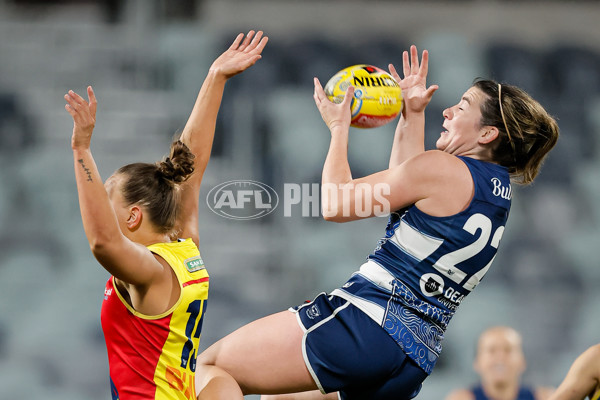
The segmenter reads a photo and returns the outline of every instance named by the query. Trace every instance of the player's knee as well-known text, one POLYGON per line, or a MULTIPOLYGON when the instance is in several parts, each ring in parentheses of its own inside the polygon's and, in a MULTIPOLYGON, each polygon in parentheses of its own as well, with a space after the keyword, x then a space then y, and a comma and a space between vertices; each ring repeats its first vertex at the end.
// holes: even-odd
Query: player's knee
POLYGON ((243 394, 241 389, 233 377, 220 368, 213 366, 197 364, 196 373, 196 380, 197 400, 217 400, 243 399, 243 394))
POLYGON ((198 367, 203 366, 214 366, 216 361, 214 356, 213 356, 209 350, 203 352, 199 355, 198 356, 196 360, 196 363, 198 367))

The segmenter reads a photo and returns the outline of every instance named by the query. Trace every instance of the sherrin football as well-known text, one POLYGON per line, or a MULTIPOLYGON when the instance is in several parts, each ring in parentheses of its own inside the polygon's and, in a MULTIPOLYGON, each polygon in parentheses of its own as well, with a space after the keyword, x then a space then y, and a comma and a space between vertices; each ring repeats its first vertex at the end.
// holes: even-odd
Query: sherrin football
POLYGON ((398 84, 389 73, 375 66, 364 64, 360 64, 345 68, 334 75, 326 84, 324 90, 329 99, 336 103, 342 103, 346 90, 350 85, 354 86, 355 91, 351 106, 351 126, 359 128, 372 128, 382 126, 392 121, 402 111, 403 100, 401 90, 398 84))

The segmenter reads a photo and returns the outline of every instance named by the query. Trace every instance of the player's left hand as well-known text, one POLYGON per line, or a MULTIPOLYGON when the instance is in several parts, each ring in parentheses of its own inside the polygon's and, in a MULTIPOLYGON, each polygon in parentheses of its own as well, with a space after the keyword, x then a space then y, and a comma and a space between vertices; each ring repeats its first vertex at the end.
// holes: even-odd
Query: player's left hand
POLYGON ((63 96, 67 102, 65 106, 66 111, 72 116, 74 123, 71 144, 73 149, 78 148, 89 148, 92 134, 95 125, 96 117, 97 101, 95 95, 91 86, 88 86, 87 91, 89 102, 85 100, 78 94, 71 90, 63 96))
POLYGON ((404 79, 401 78, 393 65, 389 63, 389 70, 391 75, 398 83, 401 89, 404 102, 403 114, 414 112, 414 113, 423 112, 425 108, 429 103, 434 93, 438 89, 438 85, 431 85, 428 89, 426 85, 426 80, 428 72, 428 61, 429 55, 427 50, 423 50, 422 57, 420 64, 416 46, 412 45, 410 48, 410 59, 407 51, 403 51, 403 69, 404 79))
POLYGON ((336 104, 329 100, 319 80, 315 76, 314 81, 315 90, 313 96, 318 109, 325 123, 331 131, 337 127, 341 127, 346 133, 349 129, 351 120, 351 104, 354 94, 354 86, 349 86, 341 103, 336 104))
POLYGON ((268 37, 264 36, 262 31, 258 31, 255 35, 255 30, 250 30, 247 35, 240 33, 236 38, 228 50, 227 50, 216 59, 211 66, 210 71, 223 75, 227 79, 239 74, 253 65, 262 57, 261 54, 268 41, 268 37))

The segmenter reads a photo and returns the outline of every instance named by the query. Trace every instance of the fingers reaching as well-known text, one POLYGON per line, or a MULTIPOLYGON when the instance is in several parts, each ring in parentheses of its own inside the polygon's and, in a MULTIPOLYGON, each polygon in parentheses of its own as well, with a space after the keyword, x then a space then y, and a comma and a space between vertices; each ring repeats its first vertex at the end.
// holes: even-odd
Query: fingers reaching
POLYGON ((88 86, 87 91, 88 95, 90 112, 91 112, 92 116, 95 116, 97 107, 97 100, 95 96, 95 94, 91 86, 88 86))
POLYGON ((256 47, 255 50, 256 51, 260 54, 266 45, 268 41, 269 40, 267 36, 263 36, 260 41, 256 47))
MULTIPOLYGON (((314 92, 313 96, 318 106, 321 102, 325 100, 329 101, 329 100, 318 78, 314 77, 314 92)), ((349 86, 345 93, 343 101, 340 103, 345 106, 349 106, 354 96, 355 87, 349 86)))
POLYGON ((322 118, 328 127, 333 132, 334 127, 342 127, 347 132, 350 125, 351 117, 351 109, 350 105, 354 96, 354 87, 351 86, 347 89, 343 99, 339 104, 330 100, 324 90, 318 78, 314 77, 314 92, 313 96, 317 107, 320 113, 322 118))
POLYGON ((318 78, 314 77, 314 91, 313 96, 318 106, 321 102, 326 96, 321 84, 318 78))
POLYGON ((68 93, 63 96, 66 101, 65 108, 73 118, 77 124, 92 124, 95 119, 97 104, 97 100, 91 86, 87 86, 88 102, 72 90, 69 90, 68 93))
POLYGON ((410 75, 410 65, 408 53, 407 51, 403 51, 403 73, 405 78, 410 75))
POLYGON ((65 109, 73 116, 75 116, 80 108, 81 108, 81 103, 80 105, 79 99, 81 99, 81 101, 85 102, 81 97, 71 90, 66 94, 65 93, 64 97, 67 102, 66 106, 65 104, 65 109))
POLYGON ((403 69, 404 79, 411 75, 418 75, 422 77, 426 77, 428 72, 428 50, 423 50, 420 63, 419 61, 419 57, 417 49, 415 45, 411 45, 410 50, 410 56, 408 51, 403 51, 403 69))
POLYGON ((390 63, 388 66, 390 74, 398 83, 401 79, 398 73, 393 64, 390 63))
POLYGON ((438 85, 432 85, 427 89, 426 94, 426 98, 431 99, 435 91, 437 91, 439 87, 438 85))
POLYGON ((418 53, 417 49, 415 45, 411 45, 410 49, 411 63, 410 70, 411 74, 418 74, 419 70, 419 64, 418 53))
POLYGON ((262 37, 263 37, 263 33, 262 31, 258 31, 250 43, 246 50, 247 51, 251 51, 255 49, 261 41, 262 37))
POLYGON ((88 102, 74 91, 70 90, 63 96, 67 103, 65 106, 66 111, 70 114, 73 120, 73 133, 71 141, 71 145, 73 149, 78 148, 88 148, 89 146, 92 134, 95 124, 95 116, 97 104, 97 100, 91 86, 87 86, 88 102))
POLYGON ((250 30, 239 47, 236 49, 243 52, 248 46, 251 42, 252 39, 255 34, 255 32, 254 30, 250 30))
POLYGON ((342 100, 342 105, 346 107, 350 107, 350 104, 354 96, 354 92, 355 90, 353 86, 349 86, 345 94, 343 102, 342 100))
POLYGON ((76 112, 89 108, 90 114, 93 116, 95 116, 97 104, 97 100, 91 86, 87 86, 88 102, 84 99, 78 94, 72 90, 63 96, 67 102, 65 107, 71 114, 71 111, 76 112))
POLYGON ((68 94, 69 98, 72 102, 74 104, 79 105, 83 105, 88 103, 79 95, 72 90, 69 90, 68 94))
POLYGON ((258 31, 249 44, 243 51, 246 53, 261 54, 268 41, 268 37, 264 36, 262 31, 258 31))
MULTIPOLYGON (((68 102, 64 107, 67 112, 73 117, 75 117, 76 113, 75 109, 74 109, 68 102)), ((65 99, 68 101, 70 101, 66 98, 69 96, 65 95, 65 99)))
POLYGON ((429 103, 434 93, 438 88, 437 84, 427 87, 428 64, 429 62, 429 54, 427 50, 423 50, 419 60, 419 53, 415 45, 411 45, 409 51, 404 51, 402 55, 403 69, 404 76, 401 78, 393 65, 389 64, 389 71, 391 76, 396 79, 402 91, 403 101, 403 116, 409 110, 412 112, 422 112, 429 103))
POLYGON ((232 44, 229 49, 247 53, 256 50, 260 53, 265 46, 268 40, 268 37, 263 37, 263 31, 254 32, 256 31, 251 30, 245 35, 242 33, 238 34, 238 35, 232 44))
POLYGON ((244 37, 244 34, 240 32, 232 44, 229 49, 232 50, 233 50, 237 49, 241 42, 244 37))
POLYGON ((427 50, 423 50, 421 61, 421 65, 419 69, 419 73, 422 77, 426 77, 428 73, 428 52, 427 50))
POLYGON ((228 79, 244 71, 256 63, 262 56, 261 54, 268 41, 268 37, 264 36, 262 31, 257 31, 251 30, 246 34, 240 33, 237 36, 227 51, 226 51, 213 62, 211 69, 223 75, 228 79))

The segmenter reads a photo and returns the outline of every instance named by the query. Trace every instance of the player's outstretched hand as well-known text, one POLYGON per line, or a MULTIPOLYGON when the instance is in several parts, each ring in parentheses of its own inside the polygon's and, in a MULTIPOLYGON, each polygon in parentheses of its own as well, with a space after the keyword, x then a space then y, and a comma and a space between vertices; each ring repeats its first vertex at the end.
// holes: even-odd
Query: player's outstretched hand
POLYGON ((255 32, 254 30, 250 30, 247 35, 240 33, 229 48, 214 61, 210 69, 211 71, 222 75, 228 79, 242 72, 252 66, 262 57, 261 54, 268 41, 268 37, 264 36, 262 31, 255 32))
POLYGON ((403 69, 404 79, 401 78, 392 64, 389 64, 389 70, 391 75, 400 85, 404 102, 403 113, 412 112, 422 112, 430 101, 434 93, 438 89, 438 85, 431 85, 428 89, 426 85, 426 80, 428 72, 428 51, 424 49, 420 64, 416 45, 410 46, 410 61, 408 51, 403 51, 403 69))
POLYGON ((328 128, 332 131, 335 127, 340 127, 347 132, 349 128, 351 120, 351 104, 354 94, 354 86, 349 86, 341 103, 336 104, 329 100, 319 80, 315 76, 314 81, 315 88, 313 97, 321 115, 328 128))
POLYGON ((81 96, 71 90, 63 96, 67 102, 65 106, 66 111, 72 116, 74 123, 71 144, 73 149, 78 148, 89 148, 92 134, 95 124, 96 117, 97 101, 95 95, 91 86, 87 86, 88 101, 84 100, 81 96))

